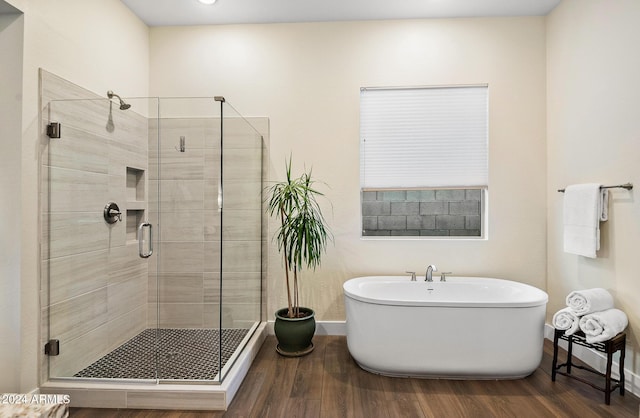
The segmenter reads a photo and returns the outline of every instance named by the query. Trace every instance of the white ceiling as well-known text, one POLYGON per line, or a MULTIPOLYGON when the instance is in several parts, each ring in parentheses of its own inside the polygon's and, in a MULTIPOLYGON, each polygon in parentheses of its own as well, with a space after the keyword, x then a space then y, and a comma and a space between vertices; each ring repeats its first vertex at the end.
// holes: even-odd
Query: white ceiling
POLYGON ((536 16, 548 14, 562 0, 218 0, 214 5, 206 6, 195 0, 120 0, 126 5, 149 26, 207 25, 212 24, 273 23, 399 19, 461 17, 514 16, 536 16))

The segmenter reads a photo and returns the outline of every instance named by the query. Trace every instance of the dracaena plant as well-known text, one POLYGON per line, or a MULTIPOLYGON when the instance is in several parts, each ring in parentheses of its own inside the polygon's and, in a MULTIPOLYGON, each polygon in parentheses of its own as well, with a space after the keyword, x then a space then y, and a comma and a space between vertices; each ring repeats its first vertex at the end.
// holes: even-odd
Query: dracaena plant
POLYGON ((286 163, 286 180, 274 184, 268 188, 268 215, 277 217, 280 221, 280 225, 275 233, 278 249, 282 254, 285 267, 285 276, 288 304, 288 318, 295 318, 300 317, 298 274, 302 268, 315 268, 320 265, 321 257, 326 250, 327 243, 331 238, 326 222, 316 198, 324 195, 315 189, 311 170, 303 172, 299 177, 293 177, 291 170, 291 157, 286 163))

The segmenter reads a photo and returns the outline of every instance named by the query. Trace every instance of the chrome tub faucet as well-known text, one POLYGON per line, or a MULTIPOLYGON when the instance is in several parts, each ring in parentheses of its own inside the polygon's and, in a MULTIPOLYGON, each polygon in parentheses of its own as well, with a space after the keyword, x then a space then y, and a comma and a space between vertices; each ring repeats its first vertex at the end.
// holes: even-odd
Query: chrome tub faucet
POLYGON ((434 265, 429 265, 427 268, 425 276, 425 281, 430 282, 434 281, 432 277, 433 271, 438 271, 436 266, 434 265))

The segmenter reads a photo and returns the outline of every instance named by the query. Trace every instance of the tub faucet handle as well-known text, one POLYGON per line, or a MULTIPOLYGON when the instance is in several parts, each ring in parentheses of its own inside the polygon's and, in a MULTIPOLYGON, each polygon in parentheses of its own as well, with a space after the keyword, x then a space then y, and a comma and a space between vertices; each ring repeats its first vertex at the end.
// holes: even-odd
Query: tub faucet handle
POLYGON ((451 272, 441 272, 441 276, 440 281, 442 282, 446 282, 446 275, 451 274, 453 273, 451 272))
POLYGON ((416 272, 414 271, 407 271, 405 272, 411 274, 411 281, 416 281, 416 272))

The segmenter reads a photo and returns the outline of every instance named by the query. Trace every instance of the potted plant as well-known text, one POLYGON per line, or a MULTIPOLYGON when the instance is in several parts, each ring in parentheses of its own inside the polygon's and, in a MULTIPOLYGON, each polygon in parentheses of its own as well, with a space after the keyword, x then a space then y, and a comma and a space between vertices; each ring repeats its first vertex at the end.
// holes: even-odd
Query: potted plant
POLYGON ((313 349, 312 338, 315 332, 315 314, 312 309, 299 306, 299 272, 304 268, 316 268, 320 263, 322 255, 325 251, 330 234, 316 197, 324 195, 315 189, 311 170, 303 172, 299 177, 292 177, 291 168, 291 157, 286 164, 286 179, 271 186, 268 190, 268 214, 279 219, 280 225, 275 234, 279 251, 283 256, 288 306, 277 311, 274 329, 278 342, 277 352, 285 356, 300 356, 310 353, 313 349))

